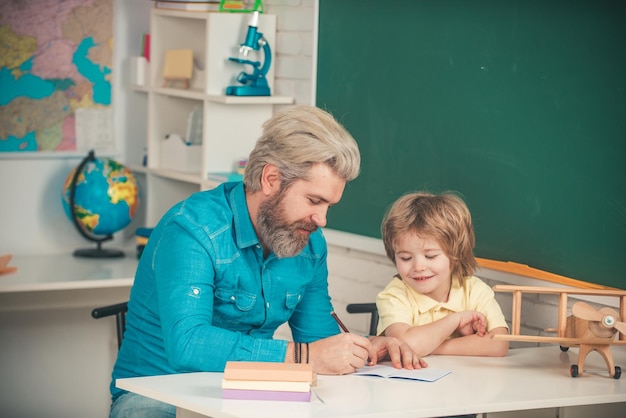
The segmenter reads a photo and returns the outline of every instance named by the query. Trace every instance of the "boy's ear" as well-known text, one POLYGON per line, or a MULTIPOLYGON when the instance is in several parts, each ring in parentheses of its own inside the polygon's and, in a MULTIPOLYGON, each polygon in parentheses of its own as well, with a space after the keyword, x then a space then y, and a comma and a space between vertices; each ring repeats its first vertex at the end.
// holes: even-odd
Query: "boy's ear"
POLYGON ((263 193, 267 196, 275 194, 280 188, 280 173, 278 169, 275 165, 271 164, 266 164, 263 169, 261 180, 261 184, 263 193))

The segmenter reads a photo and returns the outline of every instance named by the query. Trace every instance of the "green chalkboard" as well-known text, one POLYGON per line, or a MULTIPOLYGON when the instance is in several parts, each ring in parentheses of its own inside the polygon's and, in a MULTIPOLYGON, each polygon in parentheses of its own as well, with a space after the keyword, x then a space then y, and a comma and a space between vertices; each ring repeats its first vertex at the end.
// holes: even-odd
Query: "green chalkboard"
POLYGON ((512 261, 568 277, 626 289, 626 1, 590 0, 320 0, 317 88, 316 104, 332 112, 357 139, 362 153, 362 174, 347 186, 342 201, 329 212, 328 228, 380 238, 380 223, 386 208, 403 193, 416 190, 461 192, 472 212, 477 237, 476 256, 503 261, 512 261))

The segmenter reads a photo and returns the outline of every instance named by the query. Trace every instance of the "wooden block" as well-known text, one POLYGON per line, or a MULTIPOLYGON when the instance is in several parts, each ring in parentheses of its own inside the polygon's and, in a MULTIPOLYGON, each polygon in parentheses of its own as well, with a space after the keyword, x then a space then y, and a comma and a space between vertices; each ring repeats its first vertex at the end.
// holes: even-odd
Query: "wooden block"
POLYGON ((167 50, 165 56, 165 60, 163 73, 164 83, 164 87, 175 81, 182 81, 185 89, 189 87, 189 82, 192 76, 193 66, 193 50, 167 50))

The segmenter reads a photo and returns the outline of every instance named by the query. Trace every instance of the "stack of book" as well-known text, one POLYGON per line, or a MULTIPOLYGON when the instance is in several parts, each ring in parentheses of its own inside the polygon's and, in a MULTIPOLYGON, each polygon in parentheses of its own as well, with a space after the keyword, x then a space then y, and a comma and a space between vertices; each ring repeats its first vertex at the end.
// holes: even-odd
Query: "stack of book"
POLYGON ((311 364, 282 363, 274 362, 255 362, 231 361, 226 364, 222 383, 223 399, 253 400, 294 401, 308 402, 311 398, 311 388, 316 384, 316 375, 313 371, 311 364))
POLYGON ((236 172, 209 172, 206 178, 210 181, 222 183, 224 182, 243 181, 243 174, 236 172))
POLYGON ((161 9, 177 10, 188 11, 200 11, 204 12, 209 11, 219 11, 220 5, 220 0, 212 1, 194 1, 190 0, 186 1, 181 1, 171 0, 169 1, 155 1, 155 7, 161 9))

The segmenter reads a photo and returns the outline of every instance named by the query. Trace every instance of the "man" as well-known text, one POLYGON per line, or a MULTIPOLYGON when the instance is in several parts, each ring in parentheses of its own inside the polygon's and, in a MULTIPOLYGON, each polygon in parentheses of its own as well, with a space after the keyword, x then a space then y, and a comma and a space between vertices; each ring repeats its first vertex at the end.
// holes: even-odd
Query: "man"
POLYGON ((262 135, 249 157, 243 182, 226 183, 212 190, 194 194, 169 210, 154 229, 140 260, 128 305, 127 328, 114 370, 111 388, 113 402, 111 416, 174 416, 174 408, 115 388, 116 378, 199 371, 223 371, 228 360, 292 362, 308 359, 319 374, 344 374, 388 356, 396 367, 419 368, 426 365, 407 345, 394 338, 341 334, 331 314, 332 307, 328 291, 326 242, 319 227, 325 226, 328 208, 340 201, 346 183, 357 177, 360 163, 358 147, 351 135, 326 112, 311 106, 294 106, 276 114, 264 124, 262 135), (285 322, 289 322, 294 342, 272 339, 275 330, 285 322))

